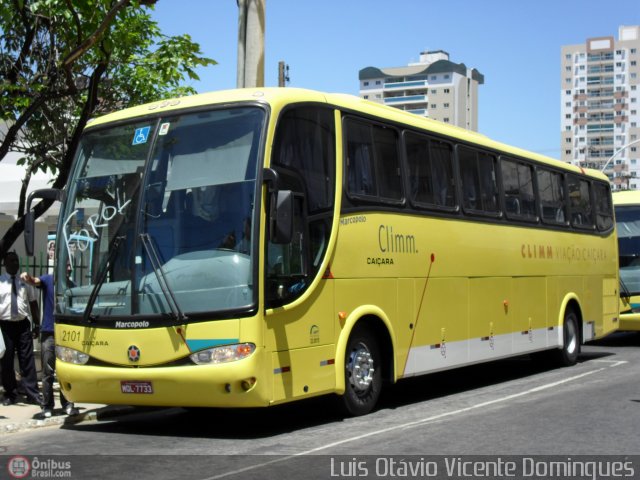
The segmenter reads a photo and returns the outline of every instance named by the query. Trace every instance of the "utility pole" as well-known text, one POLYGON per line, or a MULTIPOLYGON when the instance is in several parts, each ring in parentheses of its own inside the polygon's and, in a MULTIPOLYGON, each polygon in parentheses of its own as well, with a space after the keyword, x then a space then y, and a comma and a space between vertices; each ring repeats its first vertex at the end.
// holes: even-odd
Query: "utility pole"
POLYGON ((278 86, 281 87, 285 87, 288 82, 290 81, 289 74, 289 67, 284 61, 280 61, 278 65, 278 86))
POLYGON ((237 88, 264 87, 264 44, 265 22, 265 6, 266 0, 236 0, 238 7, 238 52, 237 75, 237 88))

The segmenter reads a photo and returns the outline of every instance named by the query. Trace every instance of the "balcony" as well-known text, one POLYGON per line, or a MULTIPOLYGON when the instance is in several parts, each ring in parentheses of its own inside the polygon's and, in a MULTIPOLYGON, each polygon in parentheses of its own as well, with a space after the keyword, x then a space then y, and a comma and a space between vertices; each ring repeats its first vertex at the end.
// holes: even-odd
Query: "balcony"
POLYGON ((384 83, 384 89, 387 90, 408 89, 419 88, 425 88, 428 86, 428 82, 425 80, 421 80, 417 81, 393 82, 388 82, 384 83))
POLYGON ((395 105, 409 103, 426 103, 428 100, 427 95, 407 95, 409 96, 404 96, 388 97, 384 98, 384 103, 388 105, 395 105))

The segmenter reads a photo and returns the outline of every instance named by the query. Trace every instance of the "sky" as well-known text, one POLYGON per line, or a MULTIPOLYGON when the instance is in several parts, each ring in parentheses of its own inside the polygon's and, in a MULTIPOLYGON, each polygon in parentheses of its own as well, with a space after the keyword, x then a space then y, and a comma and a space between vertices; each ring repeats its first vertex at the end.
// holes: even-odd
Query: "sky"
MULTIPOLYGON (((444 50, 450 54, 450 60, 478 70, 484 77, 485 83, 479 87, 479 132, 499 141, 558 158, 560 153, 561 46, 584 44, 587 38, 613 36, 617 42, 619 25, 640 25, 640 0, 319 0, 266 0, 265 63, 265 86, 277 86, 279 60, 289 65, 290 86, 359 95, 358 71, 371 65, 380 68, 402 66, 418 60, 421 50, 444 50)), ((189 82, 199 93, 236 87, 238 10, 236 0, 158 0, 153 15, 165 35, 177 35, 187 33, 200 45, 203 54, 217 61, 217 65, 198 70, 200 81, 189 82)))

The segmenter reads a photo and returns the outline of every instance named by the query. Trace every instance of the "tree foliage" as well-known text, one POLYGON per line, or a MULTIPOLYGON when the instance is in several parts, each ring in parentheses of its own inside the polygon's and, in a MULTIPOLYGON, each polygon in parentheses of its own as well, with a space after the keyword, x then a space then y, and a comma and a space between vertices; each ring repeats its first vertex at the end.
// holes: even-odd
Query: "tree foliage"
MULTIPOLYGON (((53 188, 63 188, 66 183, 74 152, 83 129, 90 118, 133 105, 196 92, 191 87, 183 85, 186 79, 197 80, 196 68, 217 63, 203 56, 199 45, 193 42, 189 35, 165 36, 150 15, 156 0, 7 0, 0 3, 0 124, 5 123, 7 127, 0 130, 0 162, 10 150, 22 154, 19 163, 25 166, 25 175, 20 196, 19 219, 0 241, 0 255, 10 248, 22 231, 27 187, 32 174, 37 171, 52 172, 55 176, 53 188)), ((36 216, 42 215, 52 202, 41 202, 35 209, 36 216)))

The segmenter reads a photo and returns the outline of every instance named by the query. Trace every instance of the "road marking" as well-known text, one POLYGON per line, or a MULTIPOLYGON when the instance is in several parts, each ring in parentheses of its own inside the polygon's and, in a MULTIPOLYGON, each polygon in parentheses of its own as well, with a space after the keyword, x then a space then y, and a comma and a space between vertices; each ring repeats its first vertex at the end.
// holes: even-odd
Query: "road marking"
POLYGON ((612 364, 609 366, 614 367, 628 363, 628 361, 622 360, 615 361, 613 360, 590 360, 590 362, 597 363, 603 363, 612 364))
POLYGON ((253 470, 289 460, 300 456, 312 454, 337 446, 370 437, 394 431, 422 425, 448 417, 454 416, 488 406, 509 401, 521 397, 553 388, 603 371, 609 368, 628 362, 622 361, 617 362, 602 360, 600 362, 613 363, 610 367, 603 367, 561 380, 536 387, 530 389, 522 392, 483 402, 467 407, 394 426, 381 429, 356 436, 347 438, 308 450, 236 470, 223 473, 201 480, 215 480, 253 470))

